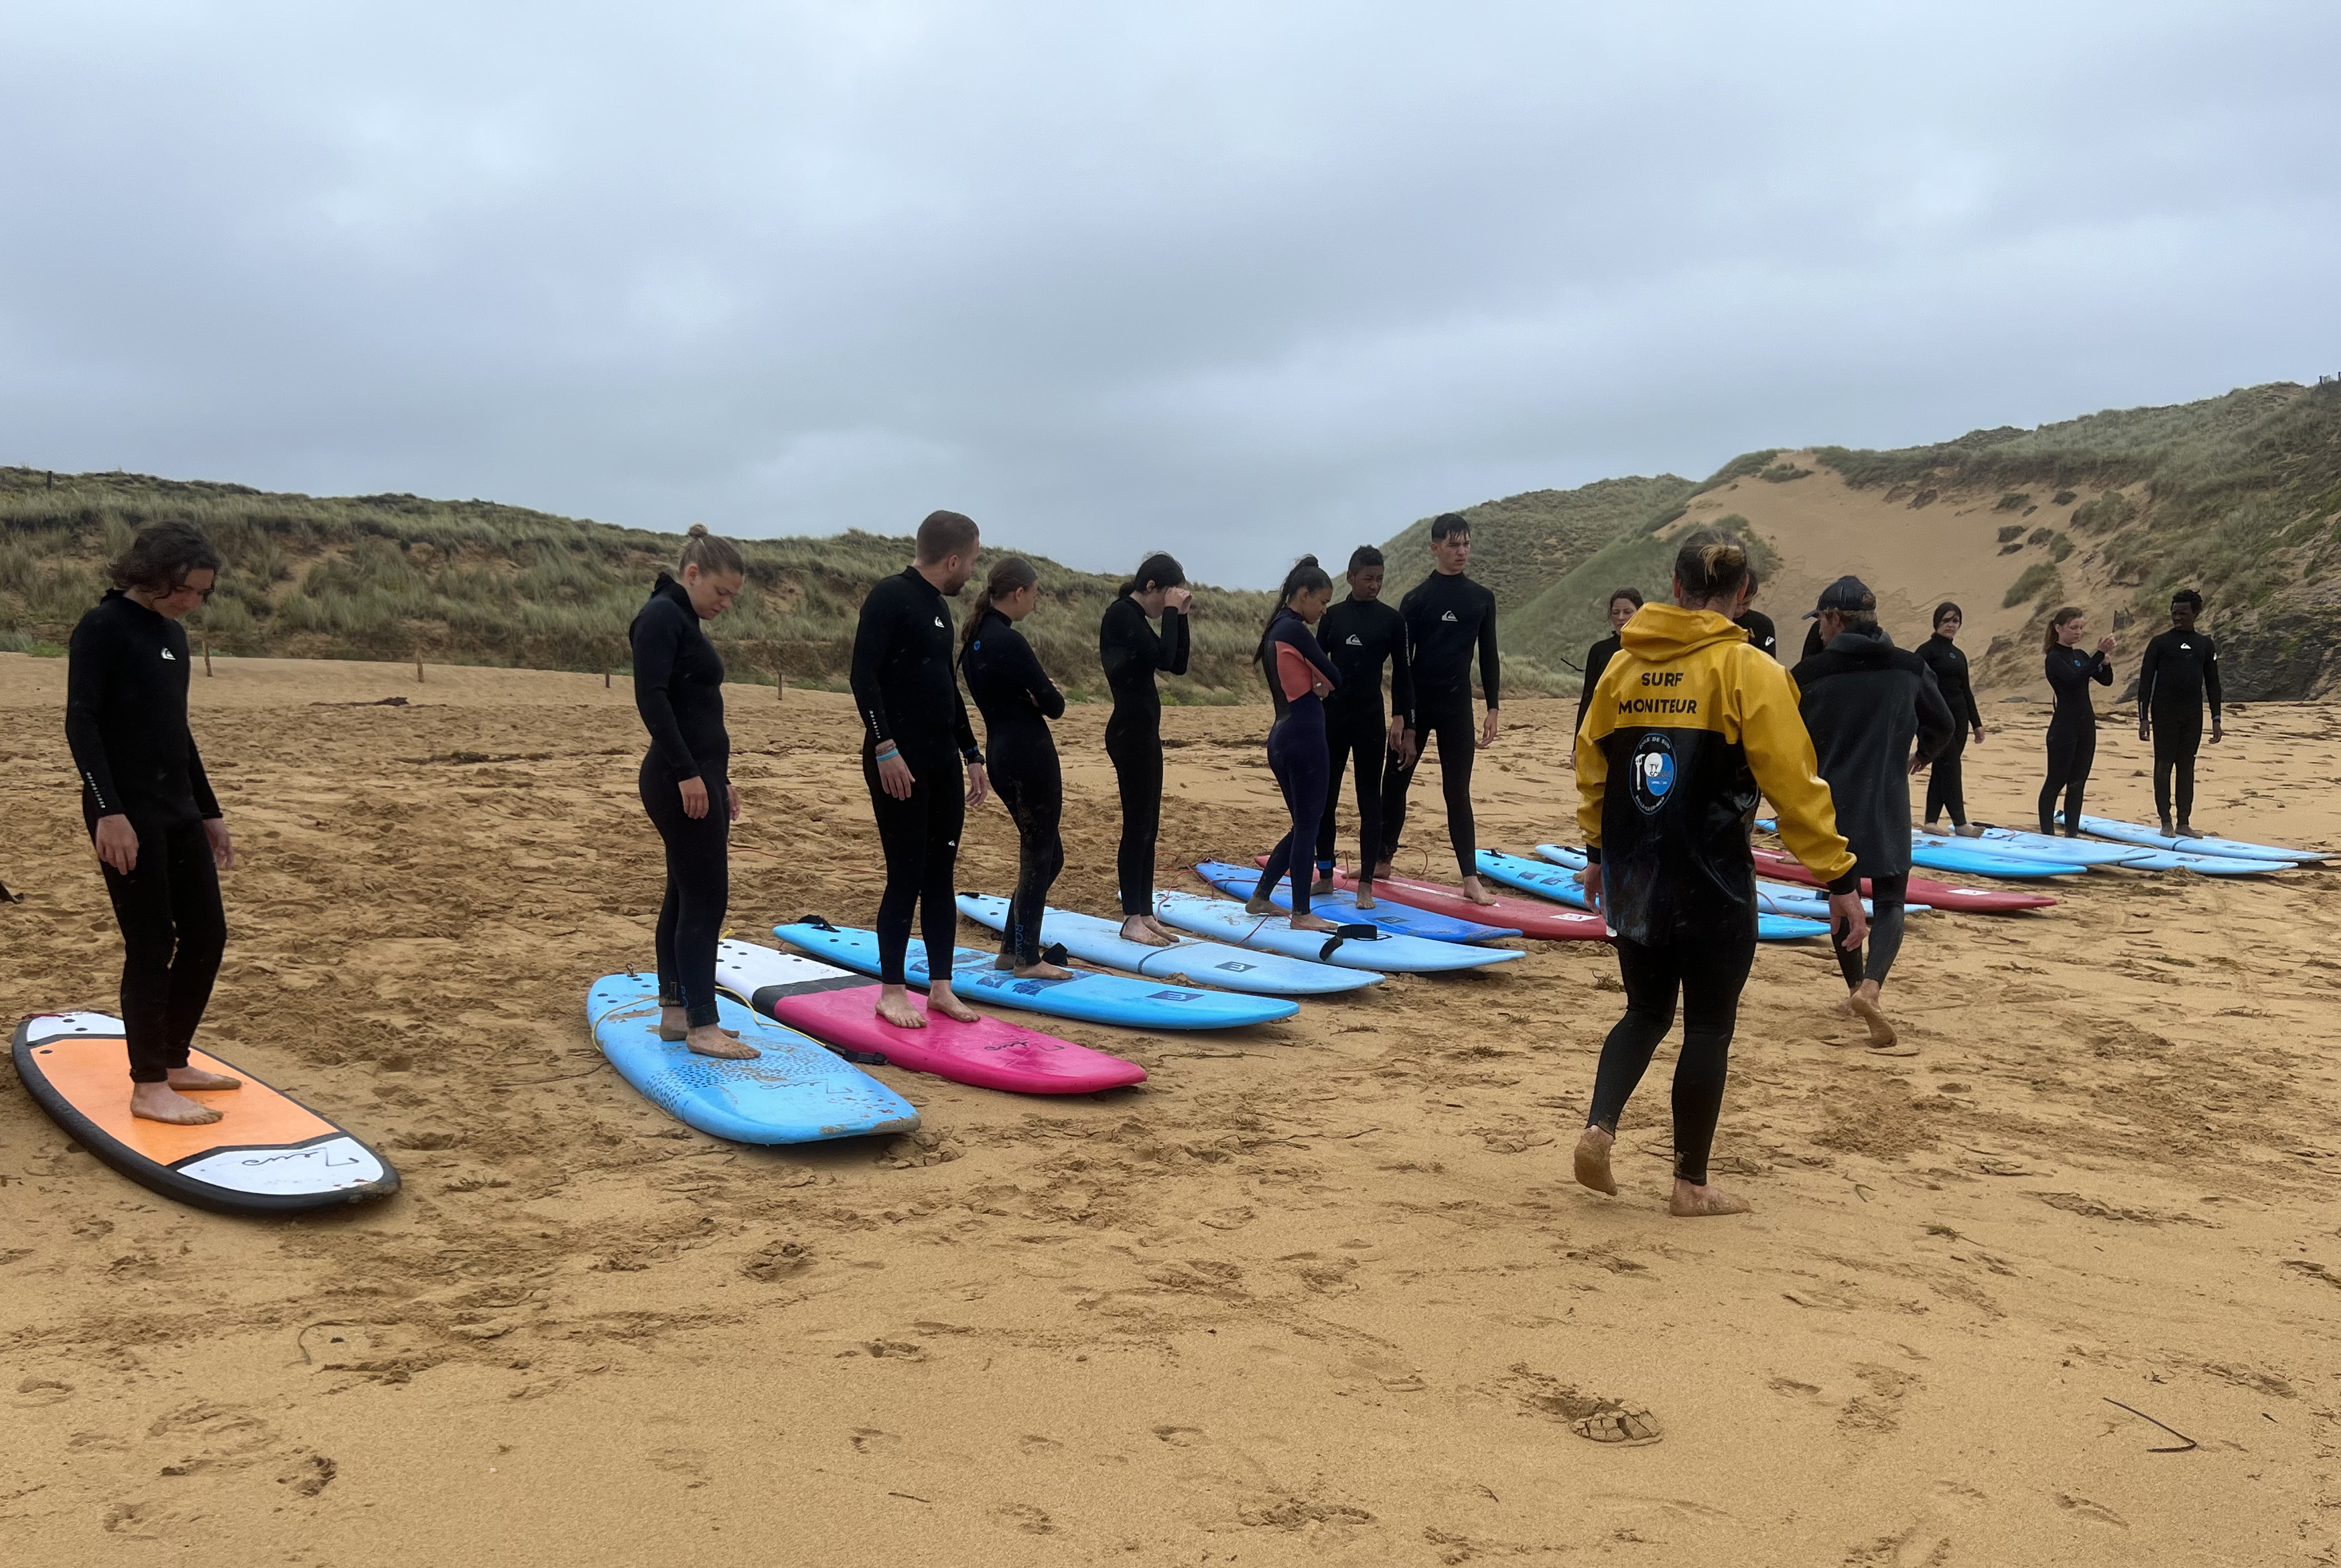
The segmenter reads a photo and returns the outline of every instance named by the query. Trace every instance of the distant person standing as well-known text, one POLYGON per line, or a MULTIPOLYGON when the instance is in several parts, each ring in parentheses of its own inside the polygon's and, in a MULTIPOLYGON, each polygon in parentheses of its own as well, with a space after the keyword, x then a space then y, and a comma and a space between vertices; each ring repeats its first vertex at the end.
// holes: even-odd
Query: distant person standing
POLYGON ((1916 651, 1934 675, 1941 695, 1954 719, 1953 731, 1948 743, 1932 759, 1925 800, 1925 825, 1934 829, 1947 809, 1956 835, 1979 838, 1982 829, 1968 823, 1964 796, 1963 755, 1971 729, 1974 744, 1982 745, 1986 731, 1974 697, 1967 658, 1955 641, 1963 625, 1963 612, 1957 603, 1946 600, 1934 610, 1933 634, 1916 651))
POLYGON ((1464 575, 1470 551, 1469 523, 1458 513, 1436 517, 1430 531, 1435 569, 1400 601, 1416 708, 1406 728, 1411 747, 1401 746, 1387 776, 1382 806, 1384 839, 1375 874, 1388 877, 1402 835, 1410 783, 1428 742, 1436 739, 1449 828, 1466 896, 1476 903, 1493 904, 1476 868, 1476 833, 1469 788, 1475 751, 1493 744, 1499 730, 1500 677, 1493 592, 1464 575), (1475 651, 1486 709, 1483 723, 1473 726, 1470 674, 1475 651))
POLYGON ((1311 912, 1308 858, 1328 793, 1328 745, 1324 700, 1338 690, 1340 675, 1323 651, 1311 630, 1326 613, 1331 592, 1330 581, 1313 556, 1302 556, 1289 571, 1254 658, 1266 677, 1276 717, 1268 739, 1268 760, 1286 803, 1291 826, 1270 851, 1246 909, 1258 917, 1279 913, 1270 895, 1289 872, 1293 893, 1289 925, 1298 930, 1333 931, 1336 924, 1311 912))
POLYGON ((1575 727, 1581 729, 1589 703, 1609 662, 1619 652, 1623 627, 1644 604, 1644 596, 1633 587, 1621 587, 1614 590, 1606 607, 1610 633, 1589 646, 1585 657, 1580 694, 1575 727))
POLYGON ((636 708, 651 739, 638 775, 638 793, 664 848, 665 889, 654 936, 661 1011, 658 1037, 701 1055, 732 1060, 756 1057, 760 1051, 720 1027, 715 983, 717 953, 728 905, 728 833, 741 803, 728 779, 729 739, 723 715, 724 665, 702 624, 727 611, 744 584, 744 560, 735 546, 694 522, 687 533, 675 573, 659 572, 648 600, 629 628, 636 708))
POLYGON ((914 920, 921 929, 928 965, 929 1010, 961 1022, 978 1017, 952 991, 957 918, 953 873, 967 807, 980 806, 989 791, 984 758, 974 739, 955 673, 950 600, 971 579, 981 546, 978 526, 963 514, 936 510, 918 528, 913 565, 875 585, 862 606, 853 650, 851 683, 864 724, 863 768, 884 855, 887 878, 877 918, 882 987, 876 1014, 899 1028, 923 1028, 927 1021, 905 993, 907 949, 914 920))
POLYGON ((234 846, 188 724, 189 647, 180 620, 211 598, 223 561, 193 523, 173 521, 144 525, 108 571, 115 587, 77 622, 69 640, 65 729, 81 786, 83 813, 125 945, 120 989, 134 1117, 189 1126, 218 1122, 224 1113, 180 1092, 238 1089, 242 1080, 189 1066, 191 1042, 206 1009, 224 955, 226 930, 218 872, 234 868, 234 846))
POLYGON ((1357 907, 1374 908, 1373 881, 1382 839, 1381 800, 1387 756, 1402 758, 1407 713, 1412 706, 1412 688, 1406 658, 1404 622, 1398 610, 1380 598, 1385 581, 1385 560, 1378 548, 1364 544, 1352 552, 1346 572, 1350 595, 1324 612, 1314 638, 1339 674, 1338 684, 1323 700, 1328 738, 1327 793, 1315 842, 1318 895, 1333 892, 1336 858, 1337 811, 1344 773, 1354 759, 1361 849, 1358 866, 1357 907), (1390 670, 1390 710, 1383 708, 1383 669, 1390 670))
POLYGON ((1183 675, 1189 667, 1190 594, 1180 564, 1170 554, 1158 552, 1146 558, 1104 612, 1100 630, 1101 661, 1113 700, 1105 732, 1105 747, 1115 769, 1122 820, 1117 868, 1123 938, 1151 946, 1171 946, 1178 938, 1153 915, 1154 873, 1161 820, 1164 773, 1157 671, 1183 675), (1150 622, 1161 620, 1160 633, 1150 622))
POLYGON ((1066 702, 1016 626, 1038 606, 1038 572, 1028 561, 1012 555, 994 564, 971 610, 961 645, 960 661, 968 691, 986 722, 989 781, 1020 833, 1019 875, 1003 932, 998 968, 1012 969, 1020 978, 1066 978, 1071 972, 1041 958, 1041 934, 1047 895, 1066 861, 1061 834, 1062 789, 1060 761, 1049 724, 1063 716, 1066 702))
POLYGON ((1751 608, 1762 579, 1751 570, 1748 577, 1747 608, 1734 620, 1734 623, 1747 632, 1749 644, 1777 660, 1778 657, 1777 629, 1769 615, 1751 608))
POLYGON ((2088 688, 2091 681, 2110 687, 2114 678, 2110 659, 2116 644, 2110 634, 2101 639, 2093 652, 2079 647, 2087 633, 2086 613, 2078 607, 2066 606, 2053 613, 2045 636, 2046 671, 2056 702, 2047 737, 2047 775, 2038 800, 2039 830, 2046 836, 2056 833, 2058 795, 2063 794, 2066 836, 2079 838, 2086 784, 2093 766, 2096 743, 2096 718, 2088 688))
POLYGON ((1814 614, 1826 644, 1821 653, 1799 662, 1791 672, 1820 775, 1828 786, 1838 829, 1854 851, 1858 874, 1870 884, 1872 905, 1867 954, 1839 928, 1834 952, 1848 989, 1848 1005, 1867 1024, 1873 1050, 1909 1055, 1881 1007, 1881 991, 1902 942, 1912 854, 1909 775, 1949 744, 1958 727, 1926 660, 1896 646, 1877 621, 1875 595, 1859 579, 1847 575, 1822 590, 1814 614))
POLYGON ((1855 858, 1840 833, 1797 705, 1796 686, 1778 661, 1757 654, 1731 618, 1740 610, 1747 556, 1738 541, 1700 531, 1683 541, 1673 564, 1673 604, 1652 604, 1632 618, 1575 740, 1579 826, 1588 847, 1587 895, 1611 928, 1627 1007, 1602 1046, 1585 1126, 1573 1157, 1579 1184, 1615 1196, 1609 1156, 1622 1114, 1680 1007, 1684 1031, 1672 1087, 1674 1181, 1668 1212, 1683 1218, 1748 1213, 1748 1202, 1708 1184, 1708 1157, 1722 1104, 1738 1010, 1757 947, 1758 905, 1749 834, 1760 797, 1772 800, 1789 850, 1825 884, 1845 942, 1858 948, 1867 934, 1855 858))
POLYGON ((2202 740, 2203 706, 2207 697, 2211 719, 2210 741, 2222 741, 2222 698, 2214 640, 2196 628, 2204 601, 2198 591, 2187 588, 2175 594, 2170 603, 2171 629, 2150 640, 2142 657, 2137 700, 2141 739, 2152 739, 2154 749, 2154 791, 2161 831, 2174 834, 2172 782, 2176 774, 2176 837, 2199 837, 2190 819, 2195 790, 2195 763, 2202 740))

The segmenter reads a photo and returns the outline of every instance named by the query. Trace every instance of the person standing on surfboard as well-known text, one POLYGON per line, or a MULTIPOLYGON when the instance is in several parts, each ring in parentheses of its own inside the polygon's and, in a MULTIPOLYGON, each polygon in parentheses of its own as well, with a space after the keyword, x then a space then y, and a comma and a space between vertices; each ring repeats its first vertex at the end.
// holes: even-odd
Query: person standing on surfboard
POLYGON ((1115 769, 1123 821, 1116 865, 1125 939, 1160 948, 1174 945, 1178 938, 1153 913, 1154 872, 1164 783, 1157 670, 1184 675, 1189 663, 1191 597, 1180 563, 1168 553, 1157 552, 1146 558, 1104 612, 1100 630, 1101 661, 1114 703, 1105 730, 1105 746, 1115 769), (1161 628, 1159 635, 1149 623, 1159 619, 1161 628))
POLYGON ((1328 795, 1329 752, 1324 700, 1340 688, 1340 672, 1326 656, 1310 629, 1325 616, 1331 594, 1330 580, 1313 555, 1300 557, 1288 572, 1254 659, 1265 674, 1276 717, 1266 744, 1269 761, 1287 805, 1292 827, 1271 850, 1246 907, 1247 914, 1274 916, 1280 912, 1270 896, 1289 870, 1293 892, 1289 925, 1296 930, 1334 931, 1337 925, 1311 912, 1309 860, 1328 795))
POLYGON ((2047 775, 2037 802, 2040 833, 2056 834, 2057 798, 2062 792, 2067 837, 2080 838, 2079 819, 2084 812, 2084 789, 2093 765, 2096 744, 2096 719, 2088 687, 2092 680, 2109 687, 2115 679, 2109 658, 2116 646, 2113 636, 2102 637, 2093 653, 2080 648, 2087 632, 2086 614, 2080 608, 2066 605, 2050 617, 2045 637, 2046 670, 2056 701, 2047 738, 2047 775))
POLYGON ((1374 908, 1373 877, 1381 840, 1380 802, 1386 755, 1403 756, 1406 714, 1413 704, 1406 657, 1404 621, 1396 610, 1380 599, 1385 578, 1385 559, 1377 548, 1365 544, 1353 551, 1346 572, 1350 596, 1325 612, 1316 630, 1317 640, 1340 675, 1335 691, 1324 700, 1328 735, 1327 794, 1316 840, 1317 895, 1335 891, 1337 812, 1343 776, 1354 757, 1361 849, 1355 897, 1358 908, 1374 908), (1386 719, 1383 707, 1383 669, 1391 670, 1391 710, 1386 719))
POLYGON ((239 1089, 242 1080, 188 1066, 191 1042, 205 1011, 222 960, 226 933, 218 872, 234 868, 234 846, 188 725, 189 646, 180 620, 212 597, 223 560, 193 523, 173 521, 144 525, 108 571, 115 586, 75 626, 69 641, 65 735, 81 781, 83 811, 125 944, 120 997, 131 1080, 130 1112, 135 1117, 191 1126, 218 1122, 223 1113, 178 1091, 239 1089))
POLYGON ((1610 633, 1589 646, 1585 656, 1582 682, 1575 728, 1581 730, 1584 716, 1605 668, 1620 649, 1620 634, 1624 626, 1644 604, 1644 595, 1633 587, 1621 587, 1614 590, 1606 607, 1610 633))
POLYGON ((1025 978, 1068 978, 1071 972, 1041 958, 1041 934, 1047 895, 1066 862, 1061 833, 1062 788, 1060 763, 1049 723, 1064 716, 1065 700, 1015 625, 1038 605, 1038 571, 1024 558, 1011 556, 994 564, 974 602, 961 640, 960 662, 967 687, 986 723, 990 783, 1018 829, 1020 848, 1019 876, 1009 909, 997 966, 1025 978))
POLYGON ((1585 1130, 1573 1154, 1579 1184, 1615 1196, 1609 1158, 1620 1116, 1681 1004, 1685 1031, 1673 1084, 1675 1177, 1669 1213, 1684 1217, 1748 1213, 1748 1202, 1708 1184, 1708 1159, 1722 1099, 1738 1004, 1756 951, 1758 907, 1749 834, 1760 794, 1777 808, 1780 835, 1799 861, 1825 883, 1847 946, 1858 947, 1867 934, 1854 854, 1838 830, 1788 670, 1752 646, 1731 617, 1742 607, 1748 555, 1738 541, 1701 531, 1684 541, 1673 565, 1674 605, 1649 604, 1627 625, 1575 741, 1579 825, 1587 848, 1586 894, 1612 928, 1628 1006, 1602 1047, 1585 1130))
POLYGON ((1427 740, 1436 739, 1449 833, 1466 898, 1482 906, 1495 901, 1478 874, 1470 783, 1475 750, 1493 745, 1499 729, 1500 677, 1493 592, 1464 575, 1470 551, 1469 522, 1458 513, 1434 518, 1430 532, 1435 570, 1401 600, 1415 706, 1408 719, 1405 745, 1390 758, 1382 806, 1385 837, 1374 872, 1380 877, 1390 876, 1403 829, 1410 783, 1427 740), (1486 714, 1475 735, 1471 719, 1470 669, 1476 651, 1486 714))
POLYGON ((1870 885, 1872 908, 1868 945, 1838 943, 1834 953, 1848 988, 1848 1006, 1867 1025, 1873 1051, 1913 1055, 1916 1047, 1905 1046, 1883 1011, 1881 993, 1904 936, 1906 894, 1913 859, 1908 778, 1961 731, 1928 664, 1914 652, 1897 648, 1877 620, 1875 595, 1858 578, 1848 575, 1823 589, 1812 615, 1825 640, 1824 652, 1799 661, 1790 673, 1799 694, 1798 707, 1833 801, 1836 824, 1855 852, 1859 876, 1870 885))
POLYGON ((2210 741, 2222 741, 2221 693, 2215 643, 2195 626, 2204 602, 2199 592, 2190 588, 2175 593, 2170 605, 2172 627, 2149 641, 2142 657, 2137 701, 2141 739, 2152 739, 2154 750, 2153 787, 2162 833, 2185 838, 2200 836, 2190 822, 2195 789, 2195 763, 2202 740, 2203 706, 2207 696, 2211 720, 2210 741), (2177 779, 2175 831, 2172 786, 2174 771, 2177 779))
POLYGON ((1955 720, 1950 742, 1932 759, 1925 803, 1925 825, 1932 831, 1947 809, 1956 836, 1979 838, 1983 829, 1968 822, 1964 797, 1963 754, 1971 730, 1974 744, 1980 746, 1985 740, 1985 729, 1975 700, 1967 656, 1955 644, 1964 622, 1962 609, 1952 600, 1937 605, 1933 617, 1933 635, 1916 650, 1935 675, 1941 694, 1955 720))
POLYGON ((913 565, 875 585, 862 605, 852 654, 851 685, 864 724, 863 769, 884 854, 887 878, 876 920, 882 984, 876 1014, 897 1027, 924 1028, 927 1018, 906 996, 906 958, 913 921, 921 928, 928 962, 928 1009, 960 1022, 977 1022, 979 1015, 955 997, 951 981, 958 916, 953 874, 967 808, 980 806, 989 792, 984 757, 975 740, 955 671, 950 600, 971 578, 980 548, 978 524, 961 513, 931 511, 918 527, 913 565))
POLYGON ((757 1049, 720 1027, 715 979, 717 953, 728 904, 729 827, 740 815, 740 799, 728 779, 729 739, 723 718, 724 666, 702 623, 728 610, 744 583, 744 561, 737 547, 694 522, 688 531, 674 574, 661 571, 646 602, 629 628, 635 703, 651 741, 637 775, 640 798, 664 846, 665 889, 654 934, 662 1040, 682 1042, 694 1054, 735 1061, 759 1057, 757 1049))

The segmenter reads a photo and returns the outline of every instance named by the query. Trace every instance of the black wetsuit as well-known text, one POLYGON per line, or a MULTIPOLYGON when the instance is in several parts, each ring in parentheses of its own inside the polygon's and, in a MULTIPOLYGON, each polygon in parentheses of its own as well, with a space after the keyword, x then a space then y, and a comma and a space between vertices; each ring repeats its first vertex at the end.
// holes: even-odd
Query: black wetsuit
POLYGON ((951 609, 941 593, 913 567, 877 583, 861 607, 850 680, 864 724, 863 769, 888 869, 876 924, 882 984, 903 985, 909 939, 915 922, 923 935, 930 984, 951 980, 957 918, 953 874, 965 811, 963 762, 981 763, 955 673, 951 609), (898 800, 883 789, 876 753, 891 741, 914 779, 910 798, 898 800))
POLYGON ((1778 657, 1777 630, 1775 623, 1768 614, 1750 609, 1736 618, 1734 622, 1748 633, 1749 644, 1777 660, 1778 657))
POLYGON ((1061 834, 1062 788, 1060 763, 1049 723, 1065 713, 1064 700, 1014 624, 995 609, 985 611, 960 659, 968 690, 986 723, 991 785, 1017 826, 1020 842, 1019 875, 1001 946, 1001 954, 1027 968, 1041 961, 1042 920, 1048 892, 1063 868, 1065 857, 1061 834))
POLYGON ((1287 806, 1292 826, 1269 854, 1257 888, 1258 897, 1268 898, 1280 879, 1290 873, 1293 917, 1306 917, 1310 911, 1310 879, 1307 861, 1329 794, 1326 704, 1304 682, 1310 670, 1325 678, 1339 691, 1341 678, 1304 620, 1286 606, 1274 616, 1262 646, 1262 660, 1276 717, 1267 741, 1268 759, 1287 806), (1285 690, 1288 669, 1298 691, 1285 690))
POLYGON ((1124 595, 1107 607, 1100 630, 1101 662, 1114 702, 1105 730, 1105 748, 1115 768, 1123 823, 1116 865, 1122 913, 1128 917, 1152 913, 1153 877, 1161 812, 1163 766, 1156 670, 1183 675, 1188 668, 1190 640, 1186 615, 1166 606, 1159 636, 1134 599, 1124 595))
POLYGON ((1820 630, 1818 619, 1808 620, 1808 628, 1800 653, 1800 660, 1810 658, 1824 650, 1826 644, 1820 630))
POLYGON ((1410 787, 1417 766, 1436 739, 1450 839, 1462 876, 1476 877, 1476 836, 1469 782, 1479 733, 1472 711, 1469 679, 1474 653, 1478 655, 1482 692, 1489 709, 1499 707, 1500 682, 1494 594, 1465 575, 1433 572, 1405 596, 1400 607, 1408 637, 1408 660, 1416 705, 1410 724, 1418 739, 1416 759, 1389 769, 1383 795, 1383 860, 1394 858, 1402 837, 1410 787))
POLYGON ((2203 707, 2207 698, 2215 724, 2220 719, 2222 697, 2214 640, 2198 630, 2181 631, 2174 628, 2150 640, 2142 657, 2137 700, 2140 716, 2149 721, 2154 752, 2154 790, 2158 816, 2167 831, 2173 821, 2173 777, 2176 773, 2176 822, 2191 828, 2195 762, 2201 744, 2203 707))
POLYGON ((102 873, 125 944, 119 997, 133 1082, 164 1083, 171 1069, 187 1066, 190 1043, 208 1004, 224 948, 225 927, 218 878, 205 822, 222 816, 187 723, 189 645, 181 625, 115 590, 83 617, 70 636, 65 722, 67 743, 81 779, 84 822, 93 837, 100 817, 124 815, 137 836, 137 858, 126 876, 105 866, 102 873))
POLYGON ((665 847, 665 890, 654 937, 661 1005, 684 1007, 691 1027, 714 1026, 719 1020, 715 987, 716 958, 728 905, 729 739, 723 719, 724 667, 683 587, 662 571, 645 605, 630 627, 635 703, 652 740, 637 775, 640 797, 665 847), (708 794, 706 814, 694 819, 684 811, 679 784, 700 778, 708 794))
POLYGON ((2063 792, 2067 836, 2079 837, 2085 787, 2093 765, 2096 744, 2096 719, 2088 690, 2089 681, 2109 686, 2114 682, 2111 663, 2101 651, 2060 647, 2046 655, 2046 672, 2054 694, 2055 707, 2047 738, 2047 775, 2038 800, 2039 830, 2045 835, 2056 832, 2057 797, 2063 792))
POLYGON ((1937 825, 1947 809, 1955 828, 1967 825, 1963 782, 1963 754, 1972 731, 1982 725, 1973 692, 1967 658, 1952 639, 1936 634, 1915 650, 1936 677, 1938 687, 1954 721, 1951 740, 1932 759, 1924 809, 1925 823, 1929 827, 1937 825))
POLYGON ((1588 705, 1609 661, 1619 650, 1621 644, 1620 635, 1614 630, 1610 635, 1589 645, 1585 654, 1582 683, 1575 728, 1581 730, 1588 705))
POLYGON ((1902 944, 1906 891, 1912 861, 1908 780, 1910 759, 1937 757, 1958 727, 1928 664, 1914 652, 1899 650, 1876 623, 1846 627, 1819 655, 1800 661, 1790 673, 1799 690, 1799 709, 1815 747, 1818 772, 1828 784, 1838 829, 1855 853, 1858 873, 1871 883, 1872 913, 1865 945, 1848 949, 1840 925, 1831 945, 1850 990, 1868 979, 1882 987, 1902 944))
POLYGON ((1328 743, 1328 779, 1325 804, 1314 846, 1320 876, 1330 877, 1336 859, 1337 809, 1344 774, 1353 757, 1361 850, 1357 873, 1361 884, 1370 884, 1382 841, 1381 795, 1390 754, 1388 716, 1383 706, 1383 668, 1387 662, 1391 671, 1391 701, 1397 711, 1405 712, 1412 706, 1412 686, 1406 659, 1404 624, 1398 610, 1380 600, 1361 601, 1351 597, 1330 608, 1318 624, 1315 640, 1340 676, 1335 692, 1324 700, 1328 743))

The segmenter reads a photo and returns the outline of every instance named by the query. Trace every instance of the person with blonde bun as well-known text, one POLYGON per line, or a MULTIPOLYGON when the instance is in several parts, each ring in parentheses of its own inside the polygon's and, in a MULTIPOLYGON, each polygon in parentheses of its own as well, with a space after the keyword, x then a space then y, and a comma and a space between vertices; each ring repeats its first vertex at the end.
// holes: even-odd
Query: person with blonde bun
POLYGON ((648 600, 630 627, 635 702, 651 740, 637 778, 641 799, 665 848, 665 889, 654 936, 662 1039, 683 1042, 695 1054, 727 1059, 754 1058, 760 1052, 720 1027, 715 985, 716 958, 728 904, 728 833, 741 803, 728 779, 729 739, 723 718, 724 665, 702 624, 728 611, 744 585, 745 562, 737 547, 694 522, 686 535, 675 571, 660 571, 648 600))
POLYGON ((1759 799, 1770 799, 1788 849, 1826 885, 1845 947, 1858 948, 1868 934, 1854 854, 1839 831, 1788 671, 1751 644, 1733 618, 1744 610, 1748 554, 1737 539, 1701 531, 1685 541, 1673 563, 1674 604, 1647 604, 1620 630, 1620 646, 1596 689, 1576 741, 1579 826, 1587 846, 1586 893, 1611 928, 1628 1005, 1601 1050, 1586 1126, 1573 1155, 1576 1180, 1614 1196, 1609 1159, 1620 1116, 1681 1004, 1685 1032, 1672 1087, 1674 1178, 1668 1212, 1681 1218, 1748 1213, 1749 1203, 1708 1183, 1708 1156, 1721 1107, 1739 997, 1754 959, 1758 911, 1750 835, 1759 799))

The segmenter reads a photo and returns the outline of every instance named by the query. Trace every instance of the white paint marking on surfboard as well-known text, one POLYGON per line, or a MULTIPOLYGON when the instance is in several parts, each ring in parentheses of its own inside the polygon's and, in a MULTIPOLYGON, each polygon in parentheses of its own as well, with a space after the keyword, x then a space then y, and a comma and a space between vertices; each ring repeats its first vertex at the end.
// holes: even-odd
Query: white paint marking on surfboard
POLYGON ((283 1196, 366 1186, 380 1181, 385 1173, 381 1160, 356 1138, 342 1134, 309 1146, 291 1149, 264 1147, 224 1149, 171 1167, 178 1173, 231 1191, 256 1195, 283 1196))

